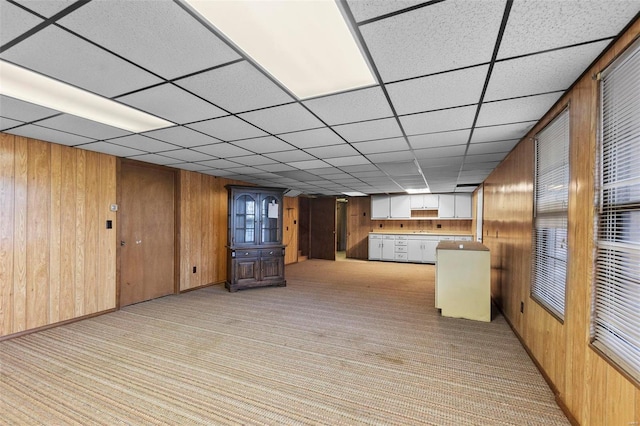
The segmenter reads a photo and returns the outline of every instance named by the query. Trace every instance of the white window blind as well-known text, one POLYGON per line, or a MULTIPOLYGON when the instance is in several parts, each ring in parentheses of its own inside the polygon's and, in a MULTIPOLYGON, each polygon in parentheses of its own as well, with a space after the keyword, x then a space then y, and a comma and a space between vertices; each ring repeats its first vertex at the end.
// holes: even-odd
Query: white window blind
POLYGON ((640 381, 640 66, 640 45, 637 41, 625 54, 606 69, 601 76, 600 175, 598 192, 599 198, 599 213, 597 223, 597 247, 595 271, 595 299, 592 316, 592 334, 593 344, 635 379, 640 381))
POLYGON ((569 110, 565 109, 550 123, 536 135, 536 158, 534 208, 533 259, 531 296, 562 320, 564 316, 567 255, 567 223, 569 168, 569 110))

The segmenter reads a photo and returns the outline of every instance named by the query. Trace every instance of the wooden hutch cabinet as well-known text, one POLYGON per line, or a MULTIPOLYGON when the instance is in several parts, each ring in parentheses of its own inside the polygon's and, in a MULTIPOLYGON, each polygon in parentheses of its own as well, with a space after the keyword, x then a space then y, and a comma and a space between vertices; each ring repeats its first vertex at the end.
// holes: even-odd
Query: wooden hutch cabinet
POLYGON ((286 286, 284 275, 284 261, 285 247, 282 243, 283 203, 283 195, 284 189, 246 186, 228 185, 228 208, 229 212, 228 227, 228 260, 226 288, 232 292, 247 288, 267 286, 286 286))

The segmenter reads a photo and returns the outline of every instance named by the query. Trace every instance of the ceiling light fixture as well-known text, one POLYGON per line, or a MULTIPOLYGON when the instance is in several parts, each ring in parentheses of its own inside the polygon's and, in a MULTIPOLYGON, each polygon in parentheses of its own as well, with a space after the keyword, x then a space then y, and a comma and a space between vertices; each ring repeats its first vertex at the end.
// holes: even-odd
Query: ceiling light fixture
POLYGON ((336 1, 332 0, 315 0, 227 1, 183 0, 208 21, 233 43, 258 63, 262 68, 285 86, 300 99, 304 99, 376 84, 375 79, 336 1))
POLYGON ((136 133, 173 126, 173 123, 111 100, 4 61, 0 59, 0 94, 56 110, 136 133))
POLYGON ((341 193, 350 197, 354 197, 367 196, 367 194, 360 192, 343 192, 341 193))
POLYGON ((431 192, 429 188, 423 188, 415 189, 407 188, 409 189, 405 189, 408 194, 425 194, 431 193, 431 192))

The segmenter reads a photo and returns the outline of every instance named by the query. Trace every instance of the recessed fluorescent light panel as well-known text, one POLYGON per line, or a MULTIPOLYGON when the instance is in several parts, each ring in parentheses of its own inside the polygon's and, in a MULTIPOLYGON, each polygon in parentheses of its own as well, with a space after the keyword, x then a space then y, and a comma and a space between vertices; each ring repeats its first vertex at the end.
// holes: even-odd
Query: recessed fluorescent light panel
POLYGON ((276 0, 230 1, 184 0, 196 11, 300 99, 304 99, 376 84, 375 79, 335 0, 276 0))
POLYGON ((409 194, 420 194, 431 193, 430 189, 429 188, 425 188, 413 189, 410 188, 405 191, 409 194))
POLYGON ((343 194, 348 196, 351 197, 355 197, 366 196, 367 194, 360 192, 342 192, 343 194))
POLYGON ((173 123, 119 103, 20 67, 4 61, 0 60, 0 93, 7 96, 98 122, 136 133, 173 126, 173 123))

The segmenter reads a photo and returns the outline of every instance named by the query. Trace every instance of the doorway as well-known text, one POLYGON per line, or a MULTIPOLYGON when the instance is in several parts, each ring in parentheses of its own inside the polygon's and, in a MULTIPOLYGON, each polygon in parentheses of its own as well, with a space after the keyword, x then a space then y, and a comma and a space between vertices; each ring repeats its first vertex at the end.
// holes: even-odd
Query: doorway
POLYGON ((171 169, 158 167, 128 160, 122 160, 120 168, 119 196, 119 233, 120 237, 119 256, 120 261, 119 306, 121 307, 175 293, 175 172, 171 169))
POLYGON ((338 198, 336 204, 336 260, 342 260, 346 259, 347 237, 347 199, 343 198, 338 198))

